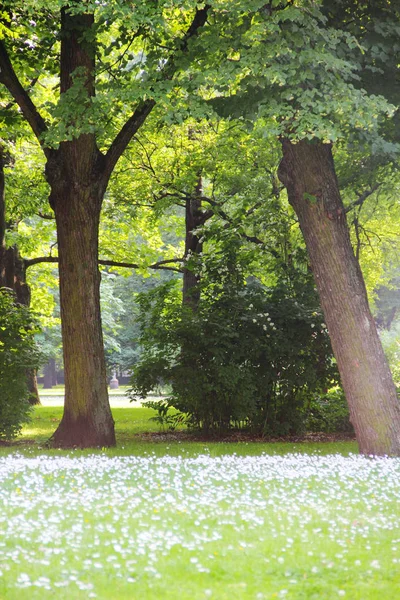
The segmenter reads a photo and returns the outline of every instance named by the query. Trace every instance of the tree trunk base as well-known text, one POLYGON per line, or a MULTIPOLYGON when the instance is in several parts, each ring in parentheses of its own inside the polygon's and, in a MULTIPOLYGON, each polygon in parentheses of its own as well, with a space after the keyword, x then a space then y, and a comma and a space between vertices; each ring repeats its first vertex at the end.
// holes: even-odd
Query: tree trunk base
POLYGON ((48 447, 61 448, 92 448, 115 447, 116 441, 114 430, 114 423, 104 423, 100 426, 93 423, 88 423, 87 417, 81 417, 73 421, 64 417, 59 426, 47 443, 48 447))

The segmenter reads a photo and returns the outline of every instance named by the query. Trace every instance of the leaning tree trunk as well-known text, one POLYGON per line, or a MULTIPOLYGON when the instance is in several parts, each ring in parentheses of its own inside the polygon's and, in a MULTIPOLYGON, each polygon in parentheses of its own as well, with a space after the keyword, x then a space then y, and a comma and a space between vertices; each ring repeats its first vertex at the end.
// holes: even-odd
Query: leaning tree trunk
POLYGON ((344 207, 341 199, 330 145, 304 141, 294 144, 286 140, 283 143, 283 157, 279 169, 279 177, 287 189, 289 200, 295 211, 305 240, 343 386, 360 450, 363 454, 382 455, 400 455, 400 406, 393 381, 369 307, 363 277, 351 245, 344 207))
POLYGON ((55 446, 70 447, 98 447, 115 445, 114 423, 109 405, 100 310, 100 274, 98 268, 98 231, 102 197, 95 186, 90 187, 77 184, 63 187, 63 192, 59 197, 52 189, 52 204, 56 215, 59 259, 60 301, 65 377, 65 401, 63 418, 51 441, 55 446))

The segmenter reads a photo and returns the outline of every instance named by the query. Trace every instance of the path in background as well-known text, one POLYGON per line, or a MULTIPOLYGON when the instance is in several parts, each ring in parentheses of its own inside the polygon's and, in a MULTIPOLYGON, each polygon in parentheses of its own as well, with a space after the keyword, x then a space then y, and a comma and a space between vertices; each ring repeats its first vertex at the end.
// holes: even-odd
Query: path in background
MULTIPOLYGON (((59 388, 56 388, 48 390, 39 389, 39 394, 42 405, 46 407, 57 406, 63 406, 64 402, 64 390, 59 388)), ((142 405, 142 401, 138 400, 131 403, 129 398, 125 396, 125 389, 109 391, 110 404, 112 408, 137 408, 142 405)), ((159 396, 150 396, 151 400, 157 400, 162 398, 159 396)))

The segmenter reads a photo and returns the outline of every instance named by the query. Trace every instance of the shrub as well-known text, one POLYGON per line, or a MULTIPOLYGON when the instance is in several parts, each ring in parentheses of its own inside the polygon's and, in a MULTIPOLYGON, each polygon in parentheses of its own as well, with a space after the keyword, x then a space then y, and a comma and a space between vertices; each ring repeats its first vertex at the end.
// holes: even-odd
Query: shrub
POLYGON ((349 409, 342 389, 338 387, 330 389, 326 394, 313 398, 309 405, 307 421, 307 430, 314 432, 324 432, 328 433, 343 432, 353 432, 354 430, 350 420, 349 409))
POLYGON ((29 394, 26 373, 28 369, 37 369, 39 362, 39 355, 34 338, 36 326, 28 309, 20 305, 15 305, 13 295, 4 289, 0 289, 0 439, 10 439, 19 433, 23 423, 29 420, 31 407, 29 403, 29 394))
POLYGON ((224 430, 236 424, 267 434, 284 434, 301 432, 306 428, 310 398, 321 396, 329 387, 337 383, 338 377, 332 358, 328 335, 319 310, 313 287, 307 279, 288 289, 286 280, 270 289, 255 281, 247 285, 237 278, 203 288, 201 301, 197 310, 181 305, 178 287, 172 282, 148 293, 139 295, 142 355, 141 360, 133 368, 131 397, 146 397, 160 379, 170 384, 173 390, 166 404, 188 415, 191 424, 205 431, 224 430))

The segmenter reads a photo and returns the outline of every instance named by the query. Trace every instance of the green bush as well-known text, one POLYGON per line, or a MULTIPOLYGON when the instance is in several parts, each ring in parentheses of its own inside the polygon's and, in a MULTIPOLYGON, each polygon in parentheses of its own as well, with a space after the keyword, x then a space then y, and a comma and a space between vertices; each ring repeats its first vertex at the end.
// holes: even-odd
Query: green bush
POLYGON ((0 439, 9 439, 18 434, 23 424, 29 420, 31 407, 29 403, 29 394, 26 374, 28 369, 37 369, 39 362, 39 353, 35 344, 34 335, 36 327, 29 310, 25 307, 20 305, 15 305, 13 295, 4 289, 0 289, 0 439))
POLYGON ((349 409, 342 389, 338 387, 330 389, 326 394, 313 398, 309 405, 307 423, 307 430, 314 432, 324 432, 328 433, 347 432, 353 432, 354 430, 350 420, 349 409))
POLYGON ((280 435, 305 431, 311 399, 319 397, 339 379, 333 362, 328 335, 324 326, 313 286, 307 277, 300 278, 289 288, 285 279, 272 288, 266 288, 256 281, 247 284, 238 277, 222 277, 220 269, 217 282, 203 286, 201 301, 196 311, 181 305, 178 284, 170 283, 148 293, 139 295, 142 355, 141 360, 133 368, 131 396, 145 398, 161 379, 172 386, 172 392, 166 403, 189 416, 190 424, 205 431, 224 430, 236 425, 267 434, 280 435))

